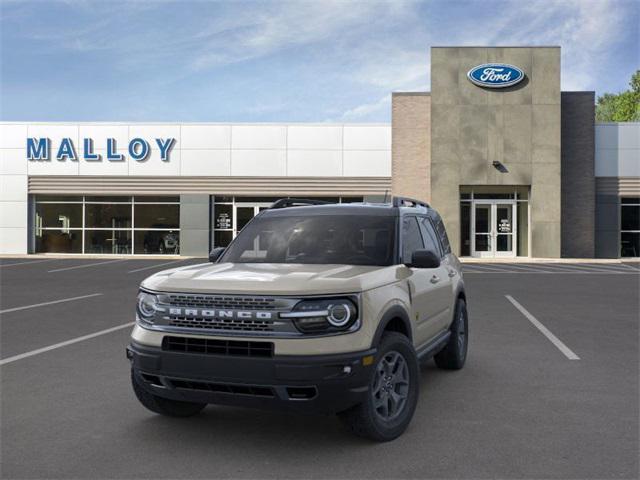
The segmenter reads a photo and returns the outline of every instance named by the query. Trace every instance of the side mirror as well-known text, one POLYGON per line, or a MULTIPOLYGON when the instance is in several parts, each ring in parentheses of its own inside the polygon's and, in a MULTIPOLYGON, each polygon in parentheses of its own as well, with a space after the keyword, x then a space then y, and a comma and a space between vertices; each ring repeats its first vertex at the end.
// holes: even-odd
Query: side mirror
POLYGON ((221 257, 225 250, 225 248, 223 247, 217 247, 212 250, 209 254, 209 262, 214 263, 216 263, 219 258, 221 257))
POLYGON ((440 266, 440 257, 436 253, 431 250, 417 250, 413 252, 412 257, 411 264, 407 266, 414 268, 436 268, 440 266))

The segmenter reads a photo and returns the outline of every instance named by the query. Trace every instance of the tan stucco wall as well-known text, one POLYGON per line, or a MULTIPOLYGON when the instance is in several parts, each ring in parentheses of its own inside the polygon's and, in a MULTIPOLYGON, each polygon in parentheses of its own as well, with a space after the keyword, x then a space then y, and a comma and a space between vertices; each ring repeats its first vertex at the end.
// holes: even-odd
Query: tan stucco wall
POLYGON ((459 185, 531 185, 531 255, 535 257, 560 257, 561 249, 561 177, 560 148, 561 144, 560 111, 560 47, 505 48, 463 47, 434 47, 431 51, 431 202, 444 219, 454 251, 459 252, 460 236, 459 185), (526 79, 516 86, 505 89, 484 89, 473 84, 465 77, 468 71, 480 63, 511 63, 525 71, 526 79), (501 173, 492 166, 494 159, 507 166, 508 173, 501 173))
POLYGON ((392 194, 405 196, 429 202, 431 198, 430 170, 431 166, 431 145, 430 141, 431 129, 430 125, 431 111, 431 96, 427 93, 417 92, 419 93, 393 93, 392 98, 392 194))

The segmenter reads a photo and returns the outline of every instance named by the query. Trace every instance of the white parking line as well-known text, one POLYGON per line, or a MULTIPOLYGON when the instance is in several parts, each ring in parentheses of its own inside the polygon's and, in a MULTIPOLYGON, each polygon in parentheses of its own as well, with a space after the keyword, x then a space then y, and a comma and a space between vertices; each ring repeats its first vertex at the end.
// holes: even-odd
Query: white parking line
POLYGON ((121 325, 72 339, 35 350, 0 360, 0 366, 4 365, 26 358, 50 351, 56 349, 87 340, 133 326, 135 322, 131 322, 121 325))
POLYGON ((550 341, 570 360, 579 360, 580 358, 538 320, 510 295, 504 295, 508 300, 550 341))
POLYGON ((603 269, 598 266, 583 265, 579 265, 571 264, 573 265, 563 264, 546 264, 546 268, 556 269, 560 271, 571 272, 576 272, 574 271, 583 272, 594 272, 599 273, 603 272, 608 273, 622 273, 617 270, 613 272, 607 269, 603 269))
POLYGON ((147 270, 171 264, 184 261, 183 259, 179 259, 181 260, 176 260, 168 262, 153 265, 129 271, 126 273, 133 273, 147 270))
POLYGON ((48 273, 52 273, 64 271, 77 269, 86 268, 94 266, 102 265, 119 262, 127 261, 127 259, 116 259, 118 260, 113 260, 88 264, 79 265, 71 267, 67 267, 48 271, 48 273))
POLYGON ((20 262, 7 264, 0 264, 0 268, 8 267, 12 266, 29 265, 38 263, 49 262, 56 260, 60 260, 58 259, 45 259, 43 260, 28 260, 24 262, 20 262))
POLYGON ((40 307, 55 304, 69 302, 84 299, 103 295, 101 292, 92 294, 81 296, 62 299, 46 302, 24 306, 18 307, 2 310, 0 310, 0 314, 23 310, 27 309, 40 307))
POLYGON ((490 266, 482 264, 466 264, 468 265, 463 265, 463 269, 466 268, 471 268, 478 271, 497 272, 502 272, 506 270, 503 267, 495 265, 494 266, 490 266))
POLYGON ((542 269, 541 266, 529 264, 521 265, 508 264, 508 268, 511 269, 515 269, 521 271, 539 273, 537 272, 548 273, 552 273, 551 271, 542 269))

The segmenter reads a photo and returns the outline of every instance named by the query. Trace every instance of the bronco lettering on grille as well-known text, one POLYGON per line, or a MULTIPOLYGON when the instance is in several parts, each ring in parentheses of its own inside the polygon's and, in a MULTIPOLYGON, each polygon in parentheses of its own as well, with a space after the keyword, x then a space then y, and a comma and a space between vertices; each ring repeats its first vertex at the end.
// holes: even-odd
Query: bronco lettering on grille
POLYGON ((239 319, 256 319, 265 320, 272 319, 273 312, 267 311, 252 311, 230 310, 205 309, 170 307, 169 310, 169 314, 173 316, 186 317, 220 318, 239 319))

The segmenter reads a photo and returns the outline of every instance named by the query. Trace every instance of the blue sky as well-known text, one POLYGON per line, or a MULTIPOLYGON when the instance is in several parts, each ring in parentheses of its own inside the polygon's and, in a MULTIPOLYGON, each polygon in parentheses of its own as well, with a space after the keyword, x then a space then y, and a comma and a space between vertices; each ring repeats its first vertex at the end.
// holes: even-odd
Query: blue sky
POLYGON ((1 120, 82 121, 341 122, 390 122, 390 91, 429 91, 430 45, 562 45, 562 89, 567 90, 595 90, 597 94, 625 90, 632 72, 640 66, 639 32, 640 0, 560 0, 389 2, 306 1, 288 2, 145 1, 129 2, 86 0, 46 1, 0 0, 1 60, 1 120))

